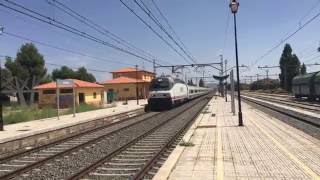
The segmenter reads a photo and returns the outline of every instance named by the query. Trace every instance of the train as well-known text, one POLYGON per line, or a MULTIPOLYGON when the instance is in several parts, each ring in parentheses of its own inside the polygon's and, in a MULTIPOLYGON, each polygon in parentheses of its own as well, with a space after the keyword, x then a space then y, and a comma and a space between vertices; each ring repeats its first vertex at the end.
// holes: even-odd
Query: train
POLYGON ((163 76, 153 79, 151 82, 148 101, 147 109, 150 110, 155 110, 170 109, 178 105, 180 105, 186 102, 201 96, 208 94, 212 89, 210 88, 200 87, 187 85, 185 82, 177 78, 173 78, 172 76, 163 76))
POLYGON ((309 99, 310 100, 316 100, 316 99, 320 100, 320 71, 316 72, 310 73, 303 75, 299 75, 293 78, 292 83, 292 92, 295 97, 296 98, 300 98, 305 97, 309 99))

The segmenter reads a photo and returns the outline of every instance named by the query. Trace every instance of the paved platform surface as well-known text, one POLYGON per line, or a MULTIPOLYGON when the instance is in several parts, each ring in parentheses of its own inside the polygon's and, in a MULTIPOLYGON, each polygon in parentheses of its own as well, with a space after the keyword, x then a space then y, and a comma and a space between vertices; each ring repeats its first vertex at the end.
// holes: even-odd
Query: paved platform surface
POLYGON ((320 141, 270 116, 243 103, 243 111, 244 127, 238 127, 238 118, 230 113, 230 102, 226 102, 221 98, 211 100, 208 110, 212 113, 205 113, 200 115, 194 124, 186 134, 184 140, 194 143, 194 146, 188 147, 178 146, 169 157, 154 178, 155 180, 164 179, 180 180, 197 179, 201 180, 224 179, 320 179, 320 141))
POLYGON ((243 95, 241 95, 249 99, 251 99, 262 102, 267 103, 271 105, 277 106, 278 107, 283 108, 294 111, 308 115, 313 117, 320 118, 320 111, 319 109, 319 113, 312 112, 305 110, 304 110, 300 108, 287 106, 282 104, 268 101, 257 98, 247 96, 243 95))
POLYGON ((14 139, 32 135, 39 133, 57 129, 81 123, 95 119, 107 116, 114 115, 125 112, 130 111, 141 108, 145 108, 144 107, 148 100, 144 99, 139 101, 140 106, 136 104, 136 100, 132 100, 128 101, 128 105, 123 105, 122 102, 116 102, 116 106, 114 107, 107 108, 91 111, 76 114, 76 117, 73 117, 73 115, 68 115, 60 116, 60 118, 58 121, 57 117, 37 120, 20 123, 8 125, 4 126, 5 131, 0 131, 0 143, 3 142, 14 139))

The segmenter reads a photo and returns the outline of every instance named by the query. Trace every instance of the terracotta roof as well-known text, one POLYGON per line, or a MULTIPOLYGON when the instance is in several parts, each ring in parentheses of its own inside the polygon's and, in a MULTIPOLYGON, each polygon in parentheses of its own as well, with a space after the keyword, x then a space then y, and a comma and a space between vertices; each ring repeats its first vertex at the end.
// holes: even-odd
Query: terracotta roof
MULTIPOLYGON (((85 81, 74 79, 76 89, 77 88, 103 88, 104 86, 98 84, 85 81)), ((56 87, 56 82, 52 82, 48 83, 40 85, 34 87, 33 89, 55 89, 56 87)), ((60 86, 58 87, 63 88, 68 87, 68 86, 60 86)))
MULTIPOLYGON (((136 70, 136 68, 128 67, 124 68, 123 68, 116 70, 115 70, 110 73, 116 73, 131 72, 135 72, 136 70)), ((138 69, 139 72, 141 72, 141 71, 150 73, 154 74, 155 73, 144 70, 138 69)))
MULTIPOLYGON (((137 83, 137 79, 126 77, 122 77, 124 76, 113 79, 102 82, 101 84, 124 84, 133 83, 137 83)), ((138 83, 145 83, 148 82, 140 79, 139 80, 138 78, 138 83)))

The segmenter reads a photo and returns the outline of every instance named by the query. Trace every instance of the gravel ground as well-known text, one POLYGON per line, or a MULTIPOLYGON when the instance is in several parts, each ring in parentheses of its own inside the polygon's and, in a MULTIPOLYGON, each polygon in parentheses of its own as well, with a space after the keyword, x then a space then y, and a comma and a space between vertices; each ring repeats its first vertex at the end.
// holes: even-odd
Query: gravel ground
MULTIPOLYGON (((32 164, 32 161, 37 161, 50 157, 59 153, 66 150, 70 149, 79 145, 97 138, 107 134, 123 127, 129 126, 131 124, 144 120, 144 119, 152 116, 158 114, 156 113, 150 113, 131 118, 129 120, 114 124, 110 126, 94 131, 87 133, 84 135, 75 137, 67 140, 63 142, 52 144, 54 145, 47 146, 43 148, 37 148, 37 149, 30 152, 15 156, 14 158, 7 159, 3 161, 0 162, 0 170, 3 169, 7 170, 9 169, 16 170, 22 167, 17 166, 12 166, 10 167, 6 166, 2 166, 2 164, 14 164, 12 165, 22 164, 25 166, 32 164), (18 163, 17 160, 24 162, 22 163, 18 163)), ((1 176, 8 173, 7 171, 0 171, 0 176, 1 176)))
POLYGON ((133 175, 139 172, 142 167, 147 164, 152 157, 144 157, 138 154, 134 154, 136 151, 134 150, 139 150, 136 152, 147 152, 152 155, 154 155, 160 152, 161 148, 149 148, 145 150, 141 150, 147 146, 151 147, 156 146, 160 143, 162 147, 168 142, 169 142, 176 133, 189 122, 193 119, 194 115, 198 113, 207 102, 203 100, 202 102, 193 107, 192 109, 174 118, 174 120, 170 121, 152 133, 124 150, 119 154, 115 156, 109 160, 105 162, 95 170, 88 175, 83 178, 86 179, 127 179, 133 178, 133 175), (129 168, 126 164, 134 164, 136 165, 131 167, 137 168, 137 170, 123 171, 125 170, 113 170, 116 168, 122 169, 129 168), (117 174, 113 176, 107 175, 109 176, 97 176, 92 173, 105 174, 117 174), (119 163, 125 165, 112 165, 109 163, 119 163), (128 152, 132 152, 129 157, 128 152), (128 174, 123 176, 119 176, 122 174, 128 174), (133 153, 135 157, 133 159, 132 155, 133 153), (126 176, 129 174, 131 174, 130 176, 126 176))
POLYGON ((170 118, 174 117, 177 112, 181 112, 187 107, 191 107, 195 104, 197 100, 184 104, 184 105, 171 110, 160 114, 142 123, 137 124, 119 131, 101 140, 91 144, 85 147, 72 152, 65 155, 61 157, 57 157, 49 161, 41 166, 15 178, 16 179, 62 179, 68 177, 91 164, 95 163, 97 161, 108 154, 119 148, 128 142, 143 134, 148 130, 153 127, 170 118))

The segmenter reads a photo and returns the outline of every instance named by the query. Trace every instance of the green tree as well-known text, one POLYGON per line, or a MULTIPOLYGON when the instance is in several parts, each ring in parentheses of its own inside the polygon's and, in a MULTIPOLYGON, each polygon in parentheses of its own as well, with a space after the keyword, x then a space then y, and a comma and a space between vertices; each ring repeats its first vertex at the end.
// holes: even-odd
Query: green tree
POLYGON ((300 73, 303 75, 307 73, 307 69, 304 63, 303 63, 300 70, 300 73))
POLYGON ((292 53, 292 49, 290 45, 291 44, 286 44, 282 53, 280 60, 280 64, 281 74, 279 75, 280 77, 280 84, 282 88, 288 91, 291 91, 291 82, 293 78, 294 77, 300 73, 300 62, 298 58, 295 54, 292 53))
POLYGON ((52 78, 53 80, 60 79, 77 79, 90 82, 95 82, 96 80, 93 74, 87 72, 87 70, 85 67, 81 67, 76 71, 66 66, 63 66, 59 69, 54 69, 52 72, 52 78))
POLYGON ((199 87, 204 87, 205 86, 204 83, 203 79, 200 79, 199 82, 199 87))
POLYGON ((87 72, 87 71, 85 67, 83 67, 79 68, 76 72, 76 75, 77 79, 78 79, 90 82, 96 82, 96 80, 93 74, 87 72))
POLYGON ((43 55, 40 54, 34 44, 30 43, 27 43, 22 45, 18 52, 15 60, 10 59, 12 58, 7 58, 5 64, 6 68, 10 71, 15 78, 16 78, 15 83, 18 90, 20 104, 25 105, 24 98, 29 99, 29 104, 32 104, 34 100, 34 95, 35 93, 33 89, 34 86, 38 85, 41 80, 46 76, 47 70, 45 67, 45 61, 43 55), (25 90, 29 90, 31 91, 30 95, 29 93, 20 94, 25 90))
POLYGON ((52 72, 52 78, 53 80, 60 79, 76 79, 76 73, 70 68, 66 66, 63 66, 59 69, 54 69, 52 72))

